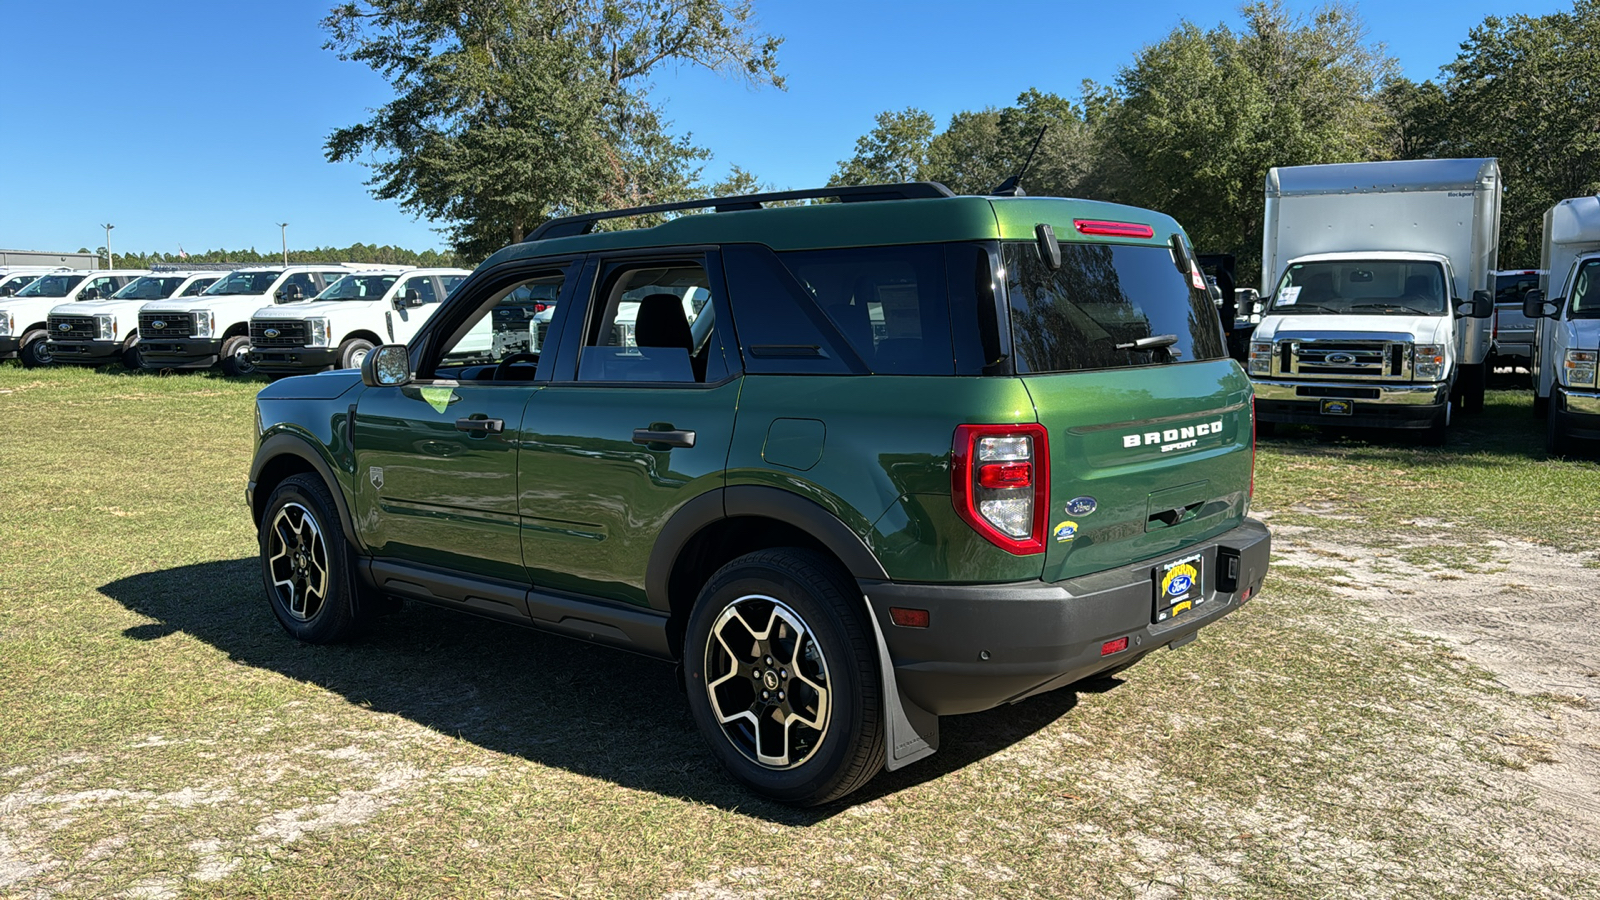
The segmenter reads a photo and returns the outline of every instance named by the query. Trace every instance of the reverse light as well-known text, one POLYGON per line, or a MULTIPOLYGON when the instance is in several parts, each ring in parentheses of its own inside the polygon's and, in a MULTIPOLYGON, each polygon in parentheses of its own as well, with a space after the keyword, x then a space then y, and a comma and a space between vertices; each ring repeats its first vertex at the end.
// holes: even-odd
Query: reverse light
POLYGON ((1414 377, 1419 380, 1438 381, 1444 377, 1446 349, 1443 345, 1420 345, 1415 346, 1413 353, 1413 367, 1414 377))
POLYGON ((1252 341, 1249 346, 1248 366, 1247 371, 1249 375, 1254 375, 1266 376, 1270 375, 1273 352, 1273 343, 1252 341))
POLYGON ((209 338, 213 336, 215 323, 215 317, 213 312, 208 310, 193 311, 194 325, 192 335, 198 338, 209 338))
POLYGON ((1045 428, 1037 424, 1014 425, 961 425, 955 431, 952 458, 952 499, 958 514, 986 539, 1013 554, 1024 555, 1043 551, 1048 512, 1048 436, 1045 428))
POLYGON ((103 341, 116 341, 118 329, 115 314, 97 314, 93 316, 96 328, 96 339, 103 341))
POLYGON ((330 326, 328 318, 309 318, 305 320, 307 328, 307 347, 330 347, 330 326))
POLYGON ((1570 386, 1578 386, 1593 387, 1596 382, 1596 367, 1597 355, 1596 351, 1569 350, 1566 353, 1566 357, 1564 365, 1566 376, 1565 383, 1570 386))
POLYGON ((1145 238, 1151 238, 1155 235, 1153 227, 1141 224, 1098 220, 1074 220, 1074 227, 1080 233, 1086 235, 1145 238))

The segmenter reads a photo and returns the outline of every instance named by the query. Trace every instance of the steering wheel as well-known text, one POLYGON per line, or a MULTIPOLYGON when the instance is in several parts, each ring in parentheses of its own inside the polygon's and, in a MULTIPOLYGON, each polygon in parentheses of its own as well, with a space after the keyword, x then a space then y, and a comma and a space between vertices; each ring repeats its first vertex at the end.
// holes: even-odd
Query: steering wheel
POLYGON ((539 357, 538 353, 524 351, 512 353, 498 362, 494 371, 494 376, 492 380, 497 381, 509 380, 508 375, 511 367, 520 362, 532 362, 537 364, 539 357))

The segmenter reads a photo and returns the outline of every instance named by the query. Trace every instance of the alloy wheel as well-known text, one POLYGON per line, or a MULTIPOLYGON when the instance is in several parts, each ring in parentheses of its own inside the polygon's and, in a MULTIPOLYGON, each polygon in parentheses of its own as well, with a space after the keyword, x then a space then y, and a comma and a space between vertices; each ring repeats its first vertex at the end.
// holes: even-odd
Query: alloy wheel
POLYGON ((706 690, 712 711, 729 742, 749 759, 766 768, 780 770, 793 769, 810 759, 827 735, 831 712, 827 659, 811 628, 794 610, 771 597, 747 594, 726 605, 713 623, 705 654, 706 690))
POLYGON ((292 617, 301 621, 308 621, 315 617, 326 601, 330 578, 326 543, 316 519, 307 508, 297 503, 287 503, 279 509, 272 522, 268 540, 268 567, 282 608, 292 617))

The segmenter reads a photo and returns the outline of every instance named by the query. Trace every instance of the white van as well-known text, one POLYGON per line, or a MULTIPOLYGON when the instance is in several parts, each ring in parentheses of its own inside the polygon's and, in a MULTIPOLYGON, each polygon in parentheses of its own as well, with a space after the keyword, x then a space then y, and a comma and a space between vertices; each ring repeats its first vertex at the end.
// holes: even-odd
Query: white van
POLYGON ((193 296, 202 292, 226 273, 219 271, 168 271, 162 270, 137 278, 108 298, 58 306, 50 311, 47 322, 49 341, 48 350, 55 364, 70 363, 98 365, 117 357, 126 368, 140 368, 141 347, 138 326, 138 311, 151 301, 193 296))
POLYGON ((264 307, 253 313, 250 322, 251 360, 258 370, 275 375, 300 374, 335 368, 358 368, 368 352, 378 344, 407 343, 456 285, 470 274, 470 270, 447 268, 395 268, 363 270, 345 275, 308 302, 264 307))
POLYGON ((1544 220, 1540 286, 1524 295, 1524 314, 1536 323, 1532 369, 1535 414, 1547 416, 1546 449, 1552 456, 1562 456, 1573 450, 1576 439, 1600 440, 1600 389, 1595 376, 1600 364, 1600 196, 1565 199, 1547 211, 1544 220))
POLYGON ((85 270, 53 270, 39 276, 12 296, 0 299, 0 359, 20 358, 25 367, 47 366, 51 361, 46 318, 53 309, 63 304, 107 298, 137 278, 148 273, 142 270, 89 271, 85 270))

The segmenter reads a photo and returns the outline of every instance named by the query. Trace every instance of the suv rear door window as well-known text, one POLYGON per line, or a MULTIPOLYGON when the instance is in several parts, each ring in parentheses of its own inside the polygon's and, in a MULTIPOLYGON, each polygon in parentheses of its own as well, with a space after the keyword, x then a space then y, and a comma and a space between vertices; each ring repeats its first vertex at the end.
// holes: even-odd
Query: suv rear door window
POLYGON ((628 266, 612 271, 604 281, 586 323, 584 344, 579 357, 578 381, 715 383, 724 379, 728 373, 711 298, 710 281, 705 267, 699 262, 686 261, 628 266))
POLYGON ((1003 254, 1011 311, 1014 363, 1018 374, 1133 367, 1223 358, 1225 354, 1219 316, 1206 293, 1193 289, 1166 246, 1062 243, 1062 267, 1053 273, 1043 264, 1034 243, 1006 242, 1003 254), (1171 345, 1138 349, 1135 341, 1171 335, 1171 345))

